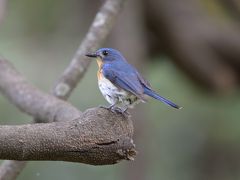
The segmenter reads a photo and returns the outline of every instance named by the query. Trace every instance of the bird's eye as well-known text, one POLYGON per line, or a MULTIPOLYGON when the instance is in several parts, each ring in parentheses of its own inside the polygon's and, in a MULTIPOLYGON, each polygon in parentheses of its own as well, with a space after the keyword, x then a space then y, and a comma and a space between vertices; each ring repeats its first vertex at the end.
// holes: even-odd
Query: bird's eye
POLYGON ((109 55, 108 54, 108 51, 105 50, 101 53, 105 56, 109 55))

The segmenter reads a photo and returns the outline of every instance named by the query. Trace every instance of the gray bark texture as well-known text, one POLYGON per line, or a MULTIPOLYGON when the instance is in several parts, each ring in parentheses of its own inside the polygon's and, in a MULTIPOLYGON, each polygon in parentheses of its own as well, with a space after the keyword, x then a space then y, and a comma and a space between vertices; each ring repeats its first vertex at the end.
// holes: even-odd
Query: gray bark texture
POLYGON ((95 109, 90 109, 80 115, 78 119, 60 122, 44 123, 22 125, 14 126, 0 126, 0 159, 21 160, 42 160, 65 161, 77 162, 96 165, 114 164, 124 159, 131 160, 136 153, 134 149, 134 145, 132 140, 133 130, 132 121, 119 114, 116 114, 101 108, 93 108, 95 109))

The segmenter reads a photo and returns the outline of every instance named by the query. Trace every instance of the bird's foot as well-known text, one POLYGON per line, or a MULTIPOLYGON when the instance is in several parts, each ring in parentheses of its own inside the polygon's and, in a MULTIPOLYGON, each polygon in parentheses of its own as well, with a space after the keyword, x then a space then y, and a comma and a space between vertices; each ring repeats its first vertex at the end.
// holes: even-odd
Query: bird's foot
POLYGON ((101 105, 97 107, 105 109, 112 111, 110 112, 115 112, 114 107, 113 109, 114 105, 107 106, 101 105))
POLYGON ((122 109, 119 107, 115 107, 115 105, 106 106, 102 105, 101 105, 97 107, 105 109, 112 111, 110 112, 121 114, 125 117, 127 118, 130 114, 127 110, 129 109, 127 108, 122 109))
POLYGON ((114 112, 117 113, 121 114, 126 118, 131 114, 126 110, 129 108, 122 109, 118 107, 116 107, 115 109, 114 107, 114 112))

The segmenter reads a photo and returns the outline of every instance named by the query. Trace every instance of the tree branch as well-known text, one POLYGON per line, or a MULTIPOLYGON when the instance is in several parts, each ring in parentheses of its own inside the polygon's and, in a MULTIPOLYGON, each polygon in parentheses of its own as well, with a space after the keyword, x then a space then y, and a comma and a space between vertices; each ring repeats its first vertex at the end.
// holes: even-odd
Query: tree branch
POLYGON ((104 41, 110 32, 115 21, 122 8, 123 4, 125 0, 107 0, 100 10, 97 14, 86 36, 79 47, 73 58, 71 62, 53 88, 52 93, 56 96, 62 99, 67 99, 79 81, 84 75, 91 61, 85 57, 86 52, 91 52, 97 49, 104 41))
MULTIPOLYGON (((56 120, 62 122, 55 122, 43 124, 33 124, 17 126, 0 126, 0 159, 23 160, 56 160, 71 161, 97 165, 110 164, 116 163, 123 159, 132 159, 135 154, 134 146, 132 138, 133 130, 132 121, 124 116, 116 114, 104 109, 92 109, 85 112, 81 113, 70 104, 44 93, 32 86, 15 70, 13 66, 3 59, 0 59, 0 89, 10 101, 22 110, 34 116, 41 116, 41 118, 46 118, 50 121, 56 120), (78 118, 71 121, 72 116, 71 112, 75 113, 78 118), (62 111, 66 112, 63 115, 62 111)), ((24 166, 24 163, 7 161, 0 170, 0 177, 10 177, 15 178, 19 172, 24 166), (10 170, 5 168, 15 168, 10 170)))
POLYGON ((32 124, 15 126, 0 126, 0 159, 23 160, 57 160, 86 163, 96 165, 113 164, 118 162, 123 159, 131 160, 136 153, 134 149, 134 145, 132 140, 133 130, 132 121, 119 114, 119 115, 113 113, 107 110, 100 108, 87 110, 77 119, 69 121, 36 124, 32 124))
POLYGON ((0 167, 0 179, 3 180, 13 180, 17 178, 17 177, 25 166, 26 166, 26 162, 24 161, 19 161, 7 160, 3 162, 0 167))

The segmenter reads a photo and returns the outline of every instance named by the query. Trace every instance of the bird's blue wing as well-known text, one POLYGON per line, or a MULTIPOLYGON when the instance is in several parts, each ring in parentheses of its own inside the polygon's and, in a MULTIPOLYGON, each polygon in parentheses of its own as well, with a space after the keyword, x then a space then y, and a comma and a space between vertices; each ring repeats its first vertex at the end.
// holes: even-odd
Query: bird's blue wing
POLYGON ((146 80, 137 72, 137 75, 139 80, 143 86, 149 89, 151 89, 151 87, 150 83, 146 80))
POLYGON ((115 70, 114 68, 104 67, 102 68, 104 77, 111 81, 114 85, 127 91, 130 92, 140 98, 144 100, 143 93, 144 93, 144 89, 140 81, 139 80, 138 75, 133 71, 126 72, 122 71, 115 70))

